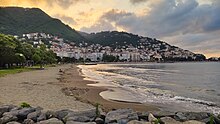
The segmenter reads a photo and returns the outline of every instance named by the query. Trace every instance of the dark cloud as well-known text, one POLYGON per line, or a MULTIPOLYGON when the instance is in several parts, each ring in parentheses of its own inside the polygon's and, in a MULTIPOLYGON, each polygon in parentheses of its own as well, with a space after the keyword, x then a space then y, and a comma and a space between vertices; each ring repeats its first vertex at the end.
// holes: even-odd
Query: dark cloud
MULTIPOLYGON (((200 4, 195 0, 161 0, 161 2, 150 9, 152 10, 148 13, 143 16, 138 16, 134 13, 117 10, 114 9, 103 14, 103 15, 99 20, 99 22, 95 25, 99 24, 101 28, 99 31, 103 30, 109 30, 109 26, 105 28, 101 26, 104 21, 105 25, 111 24, 115 24, 111 26, 113 26, 122 28, 130 32, 146 36, 154 37, 162 39, 165 37, 184 36, 184 38, 180 42, 186 42, 188 41, 194 44, 198 44, 207 43, 207 41, 212 41, 212 44, 220 46, 220 41, 219 43, 220 36, 215 37, 215 41, 213 33, 220 30, 220 18, 219 14, 220 10, 220 4, 219 0, 212 0, 212 4, 200 4), (202 40, 200 37, 202 33, 202 37, 207 40, 202 40)), ((95 27, 91 26, 93 27, 87 28, 87 30, 91 30, 95 27)), ((184 43, 180 44, 184 47, 184 43)), ((96 30, 97 32, 97 26, 95 26, 96 30)), ((211 45, 209 45, 209 46, 211 50, 211 45)), ((176 37, 179 38, 181 37, 176 37)))
POLYGON ((66 23, 70 25, 76 25, 77 24, 75 20, 71 17, 63 15, 61 15, 57 14, 57 15, 52 16, 55 17, 59 19, 60 19, 66 23))
POLYGON ((134 4, 140 3, 148 1, 149 0, 130 0, 131 3, 134 4))

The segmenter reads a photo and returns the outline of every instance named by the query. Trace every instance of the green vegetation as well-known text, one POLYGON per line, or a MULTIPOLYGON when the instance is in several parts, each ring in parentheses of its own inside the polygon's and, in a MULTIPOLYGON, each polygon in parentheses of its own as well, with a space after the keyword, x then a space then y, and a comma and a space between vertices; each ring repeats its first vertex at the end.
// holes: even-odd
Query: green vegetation
POLYGON ((108 55, 104 54, 103 57, 103 61, 106 62, 115 62, 119 61, 119 58, 112 55, 108 55))
POLYGON ((36 8, 29 9, 25 8, 15 7, 0 7, 0 22, 1 26, 0 29, 0 33, 15 35, 21 35, 25 33, 43 32, 46 33, 54 35, 59 36, 68 40, 71 41, 74 39, 75 42, 77 42, 85 40, 79 33, 67 25, 63 24, 60 20, 52 18, 40 9, 36 8))
POLYGON ((96 108, 96 117, 100 117, 100 112, 99 108, 100 104, 98 103, 97 102, 95 106, 96 108))
POLYGON ((32 70, 32 68, 14 68, 12 69, 1 69, 0 72, 0 77, 10 74, 13 74, 23 72, 32 70))
POLYGON ((155 124, 164 124, 164 121, 163 123, 159 117, 154 123, 155 124))
POLYGON ((116 45, 119 46, 123 46, 132 44, 134 46, 138 45, 138 40, 139 42, 140 38, 138 35, 130 34, 132 33, 120 32, 115 31, 109 32, 110 31, 106 31, 104 32, 94 33, 85 35, 84 33, 83 36, 89 40, 90 41, 91 41, 90 43, 98 44, 96 43, 100 44, 104 46, 108 46, 115 47, 116 45))
MULTIPOLYGON (((41 45, 39 48, 35 48, 33 47, 29 44, 28 43, 19 41, 12 36, 8 35, 0 34, 0 68, 18 68, 18 67, 22 68, 26 65, 31 66, 38 64, 42 67, 45 64, 51 64, 56 62, 56 54, 49 50, 47 50, 45 45, 41 45)), ((19 70, 14 69, 16 70, 12 70, 4 71, 0 72, 1 73, 5 74, 9 73, 13 73, 17 71, 21 71, 18 69, 19 70)), ((25 69, 26 68, 22 69, 25 70, 25 69)))
POLYGON ((25 102, 22 102, 20 106, 23 108, 27 108, 32 106, 31 105, 25 102))

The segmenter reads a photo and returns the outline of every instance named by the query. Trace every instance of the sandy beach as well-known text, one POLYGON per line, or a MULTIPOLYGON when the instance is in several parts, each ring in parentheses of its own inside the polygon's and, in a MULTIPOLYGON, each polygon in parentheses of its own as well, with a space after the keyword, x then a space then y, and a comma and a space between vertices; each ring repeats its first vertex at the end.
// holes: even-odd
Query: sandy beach
POLYGON ((77 111, 85 110, 93 108, 96 103, 100 104, 105 111, 108 111, 113 109, 126 108, 131 108, 137 111, 154 111, 159 109, 150 105, 146 105, 135 103, 128 103, 116 101, 106 100, 102 98, 99 93, 108 89, 104 87, 99 87, 89 86, 86 84, 92 84, 98 82, 89 81, 84 79, 79 68, 75 65, 61 65, 63 66, 51 67, 44 70, 38 70, 29 72, 25 72, 6 76, 0 78, 0 88, 1 86, 0 95, 0 105, 5 104, 11 104, 18 105, 23 102, 27 102, 33 106, 40 106, 47 110, 60 109, 71 109, 77 111), (60 69, 64 70, 64 72, 60 73, 59 70, 60 69))
POLYGON ((47 68, 44 70, 37 70, 33 71, 14 74, 5 76, 0 78, 0 105, 7 104, 19 105, 23 102, 26 102, 33 106, 40 106, 44 108, 46 110, 54 110, 69 109, 77 111, 85 110, 93 108, 93 106, 76 100, 74 97, 67 96, 63 94, 61 90, 67 84, 63 84, 59 82, 60 72, 59 74, 59 69, 65 70, 66 69, 70 68, 70 65, 61 65, 63 66, 51 67, 47 68))

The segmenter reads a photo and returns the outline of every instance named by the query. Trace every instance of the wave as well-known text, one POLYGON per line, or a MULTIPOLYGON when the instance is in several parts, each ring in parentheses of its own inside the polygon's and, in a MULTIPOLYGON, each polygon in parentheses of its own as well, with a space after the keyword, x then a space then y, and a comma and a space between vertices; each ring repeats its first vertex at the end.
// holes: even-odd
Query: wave
MULTIPOLYGON (((152 71, 152 69, 146 69, 131 67, 130 68, 122 67, 111 65, 96 65, 91 66, 85 65, 87 66, 79 66, 82 70, 83 74, 88 78, 102 83, 102 85, 96 84, 98 86, 107 86, 111 88, 117 88, 117 93, 118 91, 117 97, 112 97, 115 95, 110 95, 108 94, 113 94, 112 90, 111 92, 106 91, 105 93, 101 93, 103 97, 108 99, 120 101, 134 102, 156 104, 163 107, 164 106, 172 106, 172 107, 168 109, 176 109, 172 111, 176 111, 191 110, 199 111, 203 111, 215 113, 220 113, 220 109, 218 105, 216 103, 204 100, 197 99, 193 98, 190 98, 182 96, 178 96, 175 92, 168 90, 162 86, 159 82, 157 82, 150 80, 146 80, 146 77, 157 78, 157 76, 152 76, 147 73, 144 74, 146 74, 145 78, 139 78, 145 75, 138 76, 133 74, 138 74, 150 71, 152 71), (123 94, 121 97, 118 94, 123 94), (133 97, 129 97, 131 96, 131 93, 133 97)), ((162 73, 179 72, 175 70, 168 71, 158 70, 162 73)))

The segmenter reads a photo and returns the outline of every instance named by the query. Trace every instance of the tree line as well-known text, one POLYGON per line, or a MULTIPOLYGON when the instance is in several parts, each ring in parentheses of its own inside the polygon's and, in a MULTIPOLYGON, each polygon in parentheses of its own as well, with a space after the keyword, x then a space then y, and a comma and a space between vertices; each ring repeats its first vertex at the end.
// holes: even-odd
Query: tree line
POLYGON ((45 45, 43 44, 35 48, 30 44, 26 42, 17 40, 17 39, 12 36, 3 34, 0 34, 0 68, 5 68, 18 67, 16 66, 22 67, 26 65, 31 65, 38 64, 42 66, 44 64, 51 64, 57 62, 56 55, 53 51, 47 49, 45 45))

